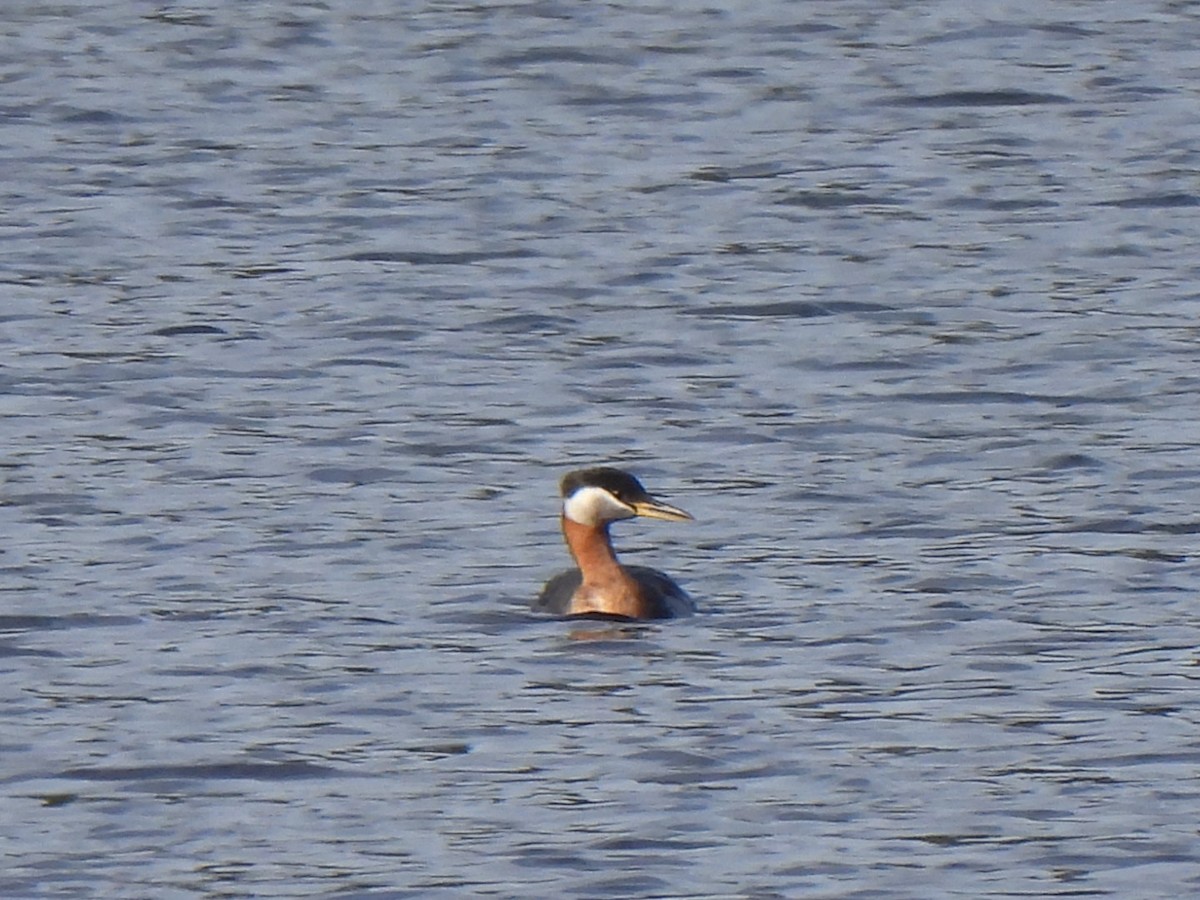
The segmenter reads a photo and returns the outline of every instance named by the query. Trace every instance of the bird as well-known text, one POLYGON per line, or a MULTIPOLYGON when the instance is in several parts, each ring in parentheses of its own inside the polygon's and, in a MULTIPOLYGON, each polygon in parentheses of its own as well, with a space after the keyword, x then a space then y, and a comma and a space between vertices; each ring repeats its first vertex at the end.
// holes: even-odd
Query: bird
POLYGON ((661 571, 643 566, 625 566, 617 560, 608 529, 612 522, 637 517, 680 522, 694 519, 688 512, 653 498, 635 476, 621 469, 603 466, 567 472, 559 482, 562 499, 561 525, 565 541, 577 567, 550 578, 533 604, 535 610, 566 616, 585 616, 636 620, 663 619, 689 615, 695 611, 694 601, 674 580, 661 571))

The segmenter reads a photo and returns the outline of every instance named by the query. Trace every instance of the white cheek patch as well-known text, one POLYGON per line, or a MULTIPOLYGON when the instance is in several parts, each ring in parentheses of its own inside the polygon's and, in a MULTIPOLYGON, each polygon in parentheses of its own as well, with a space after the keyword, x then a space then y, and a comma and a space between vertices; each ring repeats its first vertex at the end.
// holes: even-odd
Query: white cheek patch
POLYGON ((594 526, 611 521, 634 517, 635 513, 631 508, 621 503, 607 491, 597 487, 586 486, 576 491, 564 500, 563 511, 568 518, 582 525, 594 526))

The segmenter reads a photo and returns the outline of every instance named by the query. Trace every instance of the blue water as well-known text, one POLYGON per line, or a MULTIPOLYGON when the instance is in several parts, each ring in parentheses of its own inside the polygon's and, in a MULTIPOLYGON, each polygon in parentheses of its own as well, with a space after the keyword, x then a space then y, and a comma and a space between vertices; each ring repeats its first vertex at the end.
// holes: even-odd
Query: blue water
POLYGON ((1188 4, 801 4, 775 1, 707 9, 637 4, 157 4, 9 3, 0 26, 0 404, 5 432, 0 457, 0 897, 430 897, 1180 898, 1200 893, 1200 705, 1197 701, 1199 417, 1200 14, 1188 4), (626 559, 668 570, 700 603, 693 619, 625 627, 538 618, 527 607, 546 578, 569 563, 557 531, 556 479, 569 467, 622 464, 697 523, 621 523, 614 536, 626 559))

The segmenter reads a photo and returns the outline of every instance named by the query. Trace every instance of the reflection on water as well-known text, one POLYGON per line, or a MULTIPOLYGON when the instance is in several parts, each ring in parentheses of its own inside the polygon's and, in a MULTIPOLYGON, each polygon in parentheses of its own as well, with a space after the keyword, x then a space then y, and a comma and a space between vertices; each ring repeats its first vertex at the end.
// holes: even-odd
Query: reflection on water
POLYGON ((11 9, 6 37, 2 391, 5 428, 0 664, 5 668, 1 896, 423 896, 435 892, 541 896, 1187 897, 1196 894, 1195 511, 1199 505, 1194 224, 1200 121, 1192 93, 1198 21, 1182 4, 1134 17, 1095 5, 1086 23, 1059 21, 1052 6, 980 17, 964 5, 760 4, 722 10, 437 4, 401 14, 292 4, 164 9, 139 19, 31 3, 11 9), (664 484, 700 520, 686 536, 650 529, 623 534, 623 560, 665 567, 701 599, 698 616, 653 625, 562 621, 530 615, 527 603, 564 558, 554 514, 559 473, 602 461, 664 484))
POLYGON ((636 626, 627 624, 623 625, 614 624, 604 625, 597 623, 582 627, 572 622, 566 637, 573 641, 592 642, 625 641, 637 639, 643 636, 641 632, 636 626))

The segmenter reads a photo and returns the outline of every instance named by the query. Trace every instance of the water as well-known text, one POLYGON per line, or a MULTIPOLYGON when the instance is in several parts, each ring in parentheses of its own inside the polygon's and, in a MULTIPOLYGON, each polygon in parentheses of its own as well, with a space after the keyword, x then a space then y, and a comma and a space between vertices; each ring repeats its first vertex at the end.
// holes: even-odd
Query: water
POLYGON ((751 4, 708 10, 628 4, 350 4, 21 4, 5 6, 0 229, 3 450, 0 787, 0 895, 7 897, 1053 897, 1181 898, 1200 891, 1196 508, 1200 508, 1197 247, 1200 21, 1187 4, 751 4), (665 568, 701 603, 694 619, 626 628, 543 620, 527 610, 543 580, 567 564, 556 530, 555 480, 570 466, 624 464, 699 522, 621 524, 616 540, 628 559, 665 568))

